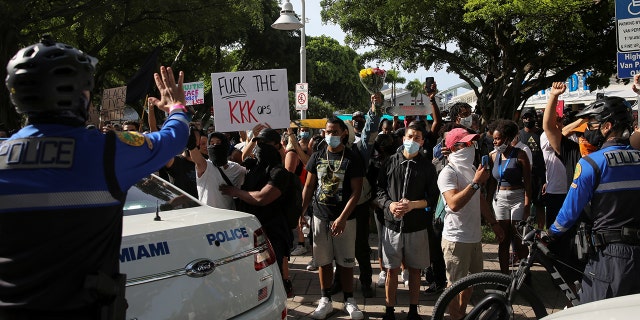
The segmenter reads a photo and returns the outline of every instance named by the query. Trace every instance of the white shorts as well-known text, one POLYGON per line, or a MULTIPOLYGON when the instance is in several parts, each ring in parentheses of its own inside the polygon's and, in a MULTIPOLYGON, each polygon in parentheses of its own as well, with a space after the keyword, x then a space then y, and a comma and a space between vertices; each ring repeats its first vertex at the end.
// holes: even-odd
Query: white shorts
POLYGON ((430 265, 429 248, 428 233, 427 229, 409 233, 396 232, 386 227, 382 227, 382 253, 383 263, 385 268, 394 269, 399 268, 404 257, 405 266, 416 269, 424 269, 430 265))
POLYGON ((525 189, 516 189, 514 190, 496 190, 497 193, 494 198, 493 203, 493 207, 495 214, 496 220, 509 220, 516 221, 523 220, 524 214, 524 203, 525 189))
POLYGON ((356 229, 356 219, 347 220, 346 226, 344 232, 337 236, 332 236, 329 227, 333 221, 321 220, 314 216, 313 219, 313 254, 315 262, 319 266, 329 265, 335 259, 337 265, 348 268, 355 266, 355 251, 356 229))

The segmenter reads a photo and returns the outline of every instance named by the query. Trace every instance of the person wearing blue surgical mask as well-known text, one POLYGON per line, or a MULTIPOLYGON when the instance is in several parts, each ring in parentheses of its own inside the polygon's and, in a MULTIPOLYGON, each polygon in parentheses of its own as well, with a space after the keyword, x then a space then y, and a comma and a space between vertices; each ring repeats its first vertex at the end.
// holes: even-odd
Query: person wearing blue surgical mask
POLYGON ((436 205, 439 193, 437 185, 437 174, 434 166, 429 159, 420 152, 420 148, 424 140, 423 128, 416 124, 410 124, 405 131, 402 151, 391 155, 381 168, 378 176, 376 204, 384 210, 384 226, 381 231, 382 263, 387 272, 385 286, 386 300, 385 319, 394 317, 397 288, 401 265, 404 261, 404 268, 408 271, 409 305, 408 319, 419 319, 417 308, 420 296, 420 272, 429 266, 431 261, 429 251, 424 249, 429 247, 429 239, 428 228, 430 216, 425 213, 425 208, 436 205))
MULTIPOLYGON (((360 198, 365 168, 360 156, 345 145, 349 133, 347 125, 340 119, 335 117, 328 120, 325 129, 325 140, 328 146, 313 153, 306 166, 307 176, 303 191, 303 208, 301 214, 307 211, 309 204, 313 206, 313 229, 313 253, 315 261, 319 268, 319 277, 322 296, 315 311, 309 317, 316 319, 323 319, 333 311, 331 288, 333 280, 333 261, 337 269, 336 274, 340 274, 340 281, 343 293, 344 309, 352 319, 363 319, 364 317, 353 296, 353 270, 356 258, 356 215, 352 214, 360 198)), ((300 226, 307 225, 307 221, 301 215, 300 226)))

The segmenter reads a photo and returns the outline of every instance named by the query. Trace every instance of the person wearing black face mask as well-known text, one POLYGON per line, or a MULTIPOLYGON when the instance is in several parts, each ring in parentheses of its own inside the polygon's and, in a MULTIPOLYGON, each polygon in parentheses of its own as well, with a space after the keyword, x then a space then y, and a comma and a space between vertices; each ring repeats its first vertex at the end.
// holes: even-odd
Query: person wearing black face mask
POLYGON ((357 143, 364 129, 365 123, 364 114, 360 111, 358 111, 352 114, 352 125, 354 129, 355 133, 356 139, 353 143, 357 143))
POLYGON ((246 173, 246 169, 237 163, 227 160, 230 147, 227 137, 222 132, 213 132, 208 135, 207 140, 207 151, 209 156, 208 160, 203 157, 197 146, 191 145, 189 151, 192 160, 195 164, 196 174, 196 182, 199 198, 199 200, 210 206, 214 207, 234 210, 236 208, 233 197, 224 195, 220 193, 219 188, 224 185, 242 186, 246 173))
POLYGON ((633 118, 630 105, 625 99, 618 97, 606 97, 597 100, 575 116, 587 118, 588 140, 600 149, 580 159, 577 165, 573 181, 563 205, 549 231, 552 238, 562 235, 582 218, 588 220, 592 228, 587 233, 591 248, 584 274, 589 276, 582 281, 581 304, 608 298, 640 293, 640 215, 636 212, 640 202, 638 195, 640 188, 640 151, 632 149, 629 143, 629 137, 632 131, 633 118))
POLYGON ((541 147, 540 136, 542 134, 542 130, 536 126, 536 111, 532 108, 528 108, 522 116, 522 120, 524 127, 519 133, 519 140, 531 150, 532 160, 531 180, 532 194, 532 202, 537 222, 539 227, 544 226, 545 218, 545 212, 542 200, 542 188, 546 180, 546 172, 544 158, 541 147))
POLYGON ((282 147, 279 134, 273 129, 265 128, 252 140, 257 143, 255 150, 257 161, 256 165, 247 172, 245 181, 241 188, 234 186, 221 186, 220 191, 225 195, 239 198, 238 210, 252 214, 258 218, 270 241, 275 253, 277 262, 283 277, 283 283, 288 294, 292 293, 292 285, 288 277, 288 266, 283 262, 289 255, 293 240, 292 233, 287 224, 285 206, 290 205, 287 201, 286 192, 290 191, 290 185, 289 174, 282 164, 282 159, 279 151, 282 147))

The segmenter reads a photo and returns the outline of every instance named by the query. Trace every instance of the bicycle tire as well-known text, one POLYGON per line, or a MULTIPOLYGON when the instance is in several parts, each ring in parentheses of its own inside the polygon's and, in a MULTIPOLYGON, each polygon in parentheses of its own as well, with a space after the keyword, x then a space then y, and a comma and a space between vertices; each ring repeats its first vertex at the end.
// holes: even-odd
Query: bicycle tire
MULTIPOLYGON (((457 281, 443 292, 438 299, 434 307, 432 315, 432 320, 442 320, 450 302, 461 292, 468 288, 474 288, 471 298, 467 307, 467 313, 485 298, 493 294, 502 296, 502 298, 506 297, 506 289, 510 286, 511 280, 510 276, 501 273, 491 272, 482 272, 467 276, 457 281)), ((488 316, 484 317, 476 317, 472 319, 538 319, 547 315, 546 309, 543 303, 527 285, 523 284, 516 294, 515 304, 512 305, 513 314, 503 314, 503 317, 492 318, 488 316)))

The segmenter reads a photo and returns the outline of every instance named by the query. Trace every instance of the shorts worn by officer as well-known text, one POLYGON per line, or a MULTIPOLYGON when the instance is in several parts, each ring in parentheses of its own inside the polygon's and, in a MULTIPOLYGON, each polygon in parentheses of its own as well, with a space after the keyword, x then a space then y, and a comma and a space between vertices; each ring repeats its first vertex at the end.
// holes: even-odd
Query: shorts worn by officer
POLYGON ((584 133, 591 144, 601 149, 582 158, 577 164, 573 180, 565 202, 550 230, 553 236, 566 232, 580 217, 580 213, 586 206, 587 218, 592 222, 591 241, 594 249, 590 255, 584 274, 580 302, 585 303, 608 298, 631 294, 640 293, 640 215, 637 210, 640 205, 640 151, 629 147, 628 133, 632 132, 631 125, 633 121, 629 105, 624 99, 616 97, 605 97, 589 106, 576 116, 589 118, 589 129, 584 133))
POLYGON ((45 38, 41 42, 21 50, 8 62, 6 83, 17 112, 27 115, 29 124, 0 145, 0 266, 0 319, 105 319, 101 314, 117 312, 110 307, 117 300, 120 307, 119 316, 107 316, 111 319, 124 319, 124 276, 119 275, 119 257, 122 229, 122 210, 127 190, 140 179, 161 167, 184 148, 188 135, 188 117, 178 105, 174 107, 160 131, 145 135, 135 132, 126 132, 103 134, 96 130, 85 129, 89 104, 89 91, 93 89, 93 75, 97 60, 70 46, 45 38))

